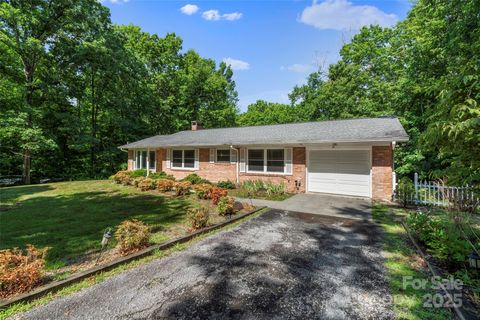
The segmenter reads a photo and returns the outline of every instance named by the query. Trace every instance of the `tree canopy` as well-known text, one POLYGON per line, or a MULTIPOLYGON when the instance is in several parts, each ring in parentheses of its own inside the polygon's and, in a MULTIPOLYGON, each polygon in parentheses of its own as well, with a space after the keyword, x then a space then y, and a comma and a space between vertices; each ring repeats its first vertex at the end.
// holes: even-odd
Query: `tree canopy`
POLYGON ((242 126, 361 117, 398 116, 412 139, 396 149, 396 170, 399 175, 412 175, 415 171, 424 176, 446 177, 456 182, 479 184, 480 180, 480 34, 480 1, 419 0, 415 2, 406 19, 389 28, 374 26, 363 27, 340 51, 340 60, 323 72, 319 70, 309 75, 304 84, 292 88, 289 105, 258 100, 239 115, 233 71, 225 64, 201 56, 193 50, 183 51, 181 38, 173 33, 161 36, 148 33, 133 25, 116 25, 111 22, 108 9, 95 0, 5 0, 0 6, 0 174, 22 174, 29 181, 30 170, 35 177, 62 177, 73 178, 106 176, 119 169, 125 161, 125 154, 117 149, 119 145, 157 134, 167 134, 188 128, 191 120, 199 120, 205 128, 242 126))

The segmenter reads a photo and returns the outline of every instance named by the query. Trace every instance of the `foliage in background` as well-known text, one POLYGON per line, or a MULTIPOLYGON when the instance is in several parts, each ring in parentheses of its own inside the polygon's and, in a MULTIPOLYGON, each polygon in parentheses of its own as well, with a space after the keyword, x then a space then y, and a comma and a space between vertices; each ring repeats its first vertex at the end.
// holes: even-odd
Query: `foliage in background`
POLYGON ((4 298, 11 295, 28 291, 41 282, 44 272, 45 262, 44 258, 48 249, 46 248, 40 250, 31 245, 27 245, 25 251, 17 248, 4 250, 0 250, 0 298, 4 298))
POLYGON ((115 232, 115 237, 117 241, 117 245, 120 253, 123 255, 142 249, 148 246, 149 242, 150 234, 150 227, 143 222, 135 219, 130 220, 125 220, 120 224, 115 232))
POLYGON ((224 63, 216 64, 212 59, 205 59, 192 50, 182 51, 182 38, 170 32, 163 37, 145 32, 133 25, 119 26, 111 23, 109 9, 96 0, 34 1, 21 0, 17 1, 3 1, 0 5, 0 116, 1 164, 0 175, 23 173, 26 180, 30 172, 34 182, 46 177, 63 177, 77 179, 87 177, 106 177, 124 167, 125 155, 117 146, 153 135, 171 133, 188 128, 192 120, 199 120, 205 128, 234 126, 237 112, 237 95, 232 70, 224 63))
POLYGON ((217 183, 217 185, 219 188, 228 189, 235 189, 236 187, 235 183, 229 180, 225 180, 227 181, 221 181, 217 183))
POLYGON ((412 181, 409 177, 405 176, 401 178, 396 187, 396 195, 403 207, 406 207, 409 203, 413 197, 413 195, 415 191, 415 187, 412 181))

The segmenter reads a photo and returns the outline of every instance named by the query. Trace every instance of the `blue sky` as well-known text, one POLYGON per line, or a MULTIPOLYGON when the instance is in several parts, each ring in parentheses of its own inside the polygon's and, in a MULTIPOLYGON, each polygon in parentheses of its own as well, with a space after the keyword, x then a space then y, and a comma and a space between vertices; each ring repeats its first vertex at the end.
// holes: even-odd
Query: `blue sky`
POLYGON ((204 57, 212 58, 218 62, 225 60, 232 66, 239 96, 239 106, 242 111, 246 110, 247 105, 259 99, 275 102, 288 102, 288 94, 295 85, 304 83, 308 74, 319 67, 325 67, 339 59, 338 53, 344 41, 353 35, 360 26, 373 23, 388 26, 405 18, 412 4, 407 0, 372 1, 334 0, 302 1, 294 0, 272 1, 204 1, 104 0, 103 4, 110 8, 113 23, 122 24, 132 23, 139 26, 145 31, 163 36, 171 31, 183 38, 183 50, 194 49, 204 57))

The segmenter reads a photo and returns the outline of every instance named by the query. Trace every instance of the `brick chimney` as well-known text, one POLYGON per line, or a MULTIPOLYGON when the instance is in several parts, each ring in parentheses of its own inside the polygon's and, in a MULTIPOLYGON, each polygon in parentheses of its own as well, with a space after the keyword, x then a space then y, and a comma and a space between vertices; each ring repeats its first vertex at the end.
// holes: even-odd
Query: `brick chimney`
POLYGON ((202 129, 202 128, 201 124, 197 121, 192 121, 191 124, 191 129, 192 131, 196 131, 202 129))

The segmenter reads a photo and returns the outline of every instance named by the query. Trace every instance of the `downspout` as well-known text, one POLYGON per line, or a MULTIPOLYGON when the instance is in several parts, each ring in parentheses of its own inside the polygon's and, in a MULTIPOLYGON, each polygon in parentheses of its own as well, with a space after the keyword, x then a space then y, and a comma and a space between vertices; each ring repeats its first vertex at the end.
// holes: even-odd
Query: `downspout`
POLYGON ((230 148, 234 150, 235 150, 237 158, 236 165, 236 183, 238 184, 240 183, 239 178, 239 164, 240 158, 239 149, 233 147, 233 145, 230 145, 230 148))

